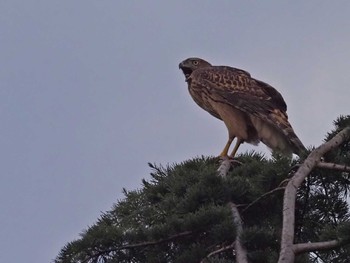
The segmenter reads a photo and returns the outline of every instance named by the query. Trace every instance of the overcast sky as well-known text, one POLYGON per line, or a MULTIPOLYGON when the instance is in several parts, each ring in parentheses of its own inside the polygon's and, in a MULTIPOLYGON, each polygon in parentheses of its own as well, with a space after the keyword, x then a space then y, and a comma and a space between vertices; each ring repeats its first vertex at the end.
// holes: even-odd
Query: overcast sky
MULTIPOLYGON (((218 155, 226 142, 227 130, 223 124, 198 107, 189 96, 183 74, 178 68, 179 62, 188 57, 199 56, 217 65, 229 65, 249 71, 251 75, 270 84, 279 90, 287 102, 290 121, 296 133, 306 146, 319 145, 332 127, 332 122, 338 115, 350 113, 350 18, 350 1, 150 1, 142 1, 34 0, 30 1, 0 0, 0 179, 0 262, 12 263, 25 262, 51 262, 64 245, 77 237, 81 231, 94 223, 102 212, 110 209, 115 202, 122 197, 122 188, 133 189, 140 187, 142 178, 149 178, 148 162, 166 165, 202 155, 218 155)), ((270 154, 264 145, 258 147, 243 145, 239 152, 254 149, 270 154)))

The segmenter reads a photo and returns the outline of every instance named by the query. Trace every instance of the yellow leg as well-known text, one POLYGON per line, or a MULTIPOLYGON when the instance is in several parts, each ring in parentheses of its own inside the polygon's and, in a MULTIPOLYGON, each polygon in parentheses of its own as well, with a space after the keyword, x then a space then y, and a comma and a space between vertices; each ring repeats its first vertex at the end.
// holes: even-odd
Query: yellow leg
POLYGON ((233 136, 231 139, 230 137, 226 144, 222 152, 221 152, 219 156, 221 157, 225 157, 228 156, 228 151, 231 144, 234 138, 233 136))
POLYGON ((230 158, 234 158, 235 155, 239 147, 243 142, 243 140, 238 138, 237 139, 236 144, 230 155, 230 158))

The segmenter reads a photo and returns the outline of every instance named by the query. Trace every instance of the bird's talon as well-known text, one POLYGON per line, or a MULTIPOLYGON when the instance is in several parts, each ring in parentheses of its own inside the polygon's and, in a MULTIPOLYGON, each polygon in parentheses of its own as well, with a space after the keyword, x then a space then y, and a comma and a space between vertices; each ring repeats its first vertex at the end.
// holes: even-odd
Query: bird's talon
POLYGON ((231 158, 227 155, 220 155, 215 158, 219 159, 220 161, 224 161, 229 159, 231 158))

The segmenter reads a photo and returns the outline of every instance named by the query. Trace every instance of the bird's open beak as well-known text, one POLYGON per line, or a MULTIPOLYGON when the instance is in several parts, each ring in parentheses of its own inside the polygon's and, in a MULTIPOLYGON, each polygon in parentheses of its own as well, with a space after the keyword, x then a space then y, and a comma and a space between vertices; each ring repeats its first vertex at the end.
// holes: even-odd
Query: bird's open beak
POLYGON ((179 65, 179 70, 180 68, 183 72, 185 76, 186 80, 187 81, 190 76, 192 72, 192 69, 189 68, 185 66, 185 65, 182 61, 179 65))

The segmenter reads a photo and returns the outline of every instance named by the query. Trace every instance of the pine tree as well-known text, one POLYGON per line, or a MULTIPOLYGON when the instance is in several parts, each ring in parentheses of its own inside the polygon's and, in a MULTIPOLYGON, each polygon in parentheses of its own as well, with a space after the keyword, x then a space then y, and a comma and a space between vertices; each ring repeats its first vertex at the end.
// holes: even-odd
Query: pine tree
POLYGON ((60 252, 55 261, 56 263, 83 262, 139 262, 146 263, 187 262, 222 263, 227 262, 248 263, 296 262, 303 263, 336 262, 341 263, 350 262, 350 214, 348 202, 350 186, 350 116, 341 116, 334 123, 335 129, 327 134, 325 141, 329 147, 321 160, 315 159, 324 148, 309 149, 311 153, 296 159, 287 158, 274 153, 270 159, 259 153, 251 152, 240 155, 238 159, 241 164, 225 172, 225 176, 218 176, 219 159, 209 157, 200 157, 178 164, 164 167, 160 165, 148 164, 152 170, 149 180, 143 180, 141 189, 130 191, 124 190, 125 198, 117 202, 111 210, 101 215, 97 222, 81 234, 80 238, 67 244, 60 252), (294 180, 302 175, 306 176, 297 188, 296 194, 295 209, 290 211, 293 204, 290 200, 289 189, 293 189, 294 180), (295 217, 295 226, 288 225, 290 213, 295 217), (302 174, 309 166, 313 168, 310 173, 302 174), (293 232, 290 238, 289 228, 293 232))

